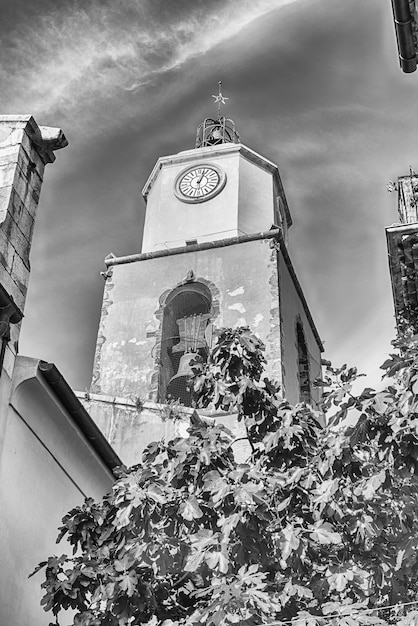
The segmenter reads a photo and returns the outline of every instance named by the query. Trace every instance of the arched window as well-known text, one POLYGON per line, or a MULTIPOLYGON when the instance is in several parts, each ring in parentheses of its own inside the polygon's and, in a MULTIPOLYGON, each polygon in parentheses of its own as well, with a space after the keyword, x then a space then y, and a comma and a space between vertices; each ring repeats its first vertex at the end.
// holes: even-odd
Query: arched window
POLYGON ((194 369, 207 359, 210 340, 212 309, 212 298, 209 288, 201 282, 190 282, 177 287, 170 292, 165 301, 162 319, 162 326, 160 360, 159 390, 158 395, 160 402, 176 400, 185 406, 192 406, 193 394, 189 382, 194 369))
POLYGON ((296 330, 298 365, 298 371, 300 395, 300 402, 311 403, 311 394, 310 381, 308 352, 304 333, 302 324, 299 320, 296 325, 296 330))

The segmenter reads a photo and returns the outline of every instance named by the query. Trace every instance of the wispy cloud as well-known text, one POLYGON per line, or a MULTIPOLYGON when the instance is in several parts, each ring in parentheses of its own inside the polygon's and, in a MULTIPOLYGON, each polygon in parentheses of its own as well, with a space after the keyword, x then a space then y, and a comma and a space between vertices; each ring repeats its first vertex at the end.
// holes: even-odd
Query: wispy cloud
MULTIPOLYGON (((94 115, 96 107, 112 101, 117 93, 139 92, 163 74, 178 68, 197 56, 206 54, 216 46, 236 34, 259 17, 299 0, 234 0, 208 3, 194 2, 180 2, 160 3, 153 0, 142 2, 135 0, 95 0, 88 3, 73 2, 60 9, 50 9, 36 18, 21 22, 3 38, 3 50, 8 60, 0 70, 0 86, 3 96, 2 108, 22 112, 22 108, 38 115, 57 113, 64 118, 73 117, 80 108, 94 115)), ((124 114, 124 105, 120 104, 119 117, 124 114)))

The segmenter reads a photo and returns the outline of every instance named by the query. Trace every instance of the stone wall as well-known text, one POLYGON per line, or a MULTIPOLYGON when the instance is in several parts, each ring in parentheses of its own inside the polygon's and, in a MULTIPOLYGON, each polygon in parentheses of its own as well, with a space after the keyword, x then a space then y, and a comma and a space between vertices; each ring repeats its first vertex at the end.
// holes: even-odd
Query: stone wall
MULTIPOLYGON (((0 283, 10 300, 22 315, 24 309, 28 285, 30 269, 29 257, 34 225, 43 179, 45 164, 55 161, 54 150, 67 146, 67 140, 60 129, 38 126, 32 116, 0 116, 0 283)), ((17 344, 21 325, 12 323, 10 327, 10 340, 7 344, 3 361, 3 368, 7 377, 11 377, 17 350, 17 344)))

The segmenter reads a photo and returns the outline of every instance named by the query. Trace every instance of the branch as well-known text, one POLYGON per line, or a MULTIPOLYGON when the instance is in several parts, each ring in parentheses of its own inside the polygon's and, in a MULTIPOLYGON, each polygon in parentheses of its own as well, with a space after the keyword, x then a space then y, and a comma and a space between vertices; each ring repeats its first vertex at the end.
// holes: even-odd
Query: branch
POLYGON ((240 437, 231 442, 227 447, 228 448, 232 447, 234 444, 242 440, 248 440, 251 446, 253 451, 254 451, 254 448, 250 439, 247 435, 246 437, 240 437))
POLYGON ((250 436, 249 431, 247 424, 245 424, 245 425, 247 436, 246 438, 248 439, 252 452, 252 455, 254 455, 256 451, 254 444, 250 436))

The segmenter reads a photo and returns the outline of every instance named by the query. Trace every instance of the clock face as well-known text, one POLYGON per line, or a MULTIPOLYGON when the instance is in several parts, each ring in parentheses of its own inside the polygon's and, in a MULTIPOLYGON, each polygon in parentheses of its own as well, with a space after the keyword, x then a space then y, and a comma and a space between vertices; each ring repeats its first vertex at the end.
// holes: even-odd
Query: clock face
POLYGON ((226 176, 224 172, 214 165, 209 165, 204 164, 190 167, 180 173, 175 182, 175 195, 181 200, 185 202, 194 203, 203 202, 213 197, 222 190, 226 181, 226 176))

